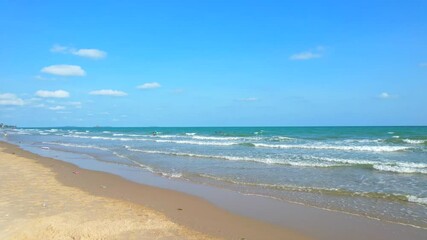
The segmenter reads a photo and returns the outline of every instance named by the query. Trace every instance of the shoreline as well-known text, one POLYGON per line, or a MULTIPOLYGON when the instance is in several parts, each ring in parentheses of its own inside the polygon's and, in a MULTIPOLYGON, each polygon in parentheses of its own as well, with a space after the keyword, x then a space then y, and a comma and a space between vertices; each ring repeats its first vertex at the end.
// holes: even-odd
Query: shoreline
POLYGON ((8 143, 0 142, 0 148, 6 149, 2 153, 10 154, 30 160, 52 171, 55 175, 55 179, 63 186, 75 188, 82 190, 90 195, 107 198, 139 205, 149 209, 159 212, 172 222, 192 231, 200 232, 209 236, 227 239, 293 239, 297 240, 310 239, 302 234, 277 226, 234 214, 215 206, 204 199, 187 194, 171 190, 154 187, 133 182, 113 174, 84 169, 70 163, 50 158, 40 156, 22 149, 15 145, 8 143))
POLYGON ((403 239, 425 239, 427 233, 426 229, 416 229, 412 227, 375 220, 360 216, 326 210, 294 203, 288 203, 256 196, 248 196, 235 192, 212 188, 207 186, 194 186, 158 176, 154 179, 163 179, 161 184, 156 183, 148 173, 141 182, 140 177, 133 178, 136 172, 131 172, 113 171, 109 168, 94 168, 84 169, 88 166, 78 161, 59 160, 40 156, 38 152, 32 153, 13 144, 0 142, 7 145, 19 154, 32 158, 57 172, 57 179, 62 183, 81 189, 90 194, 108 197, 138 204, 159 211, 168 217, 171 221, 206 234, 227 239, 318 239, 322 240, 331 239, 347 239, 351 240, 370 239, 398 240, 403 239), (94 183, 92 187, 87 185, 84 177, 92 176, 94 183), (69 172, 79 170, 78 178, 69 172), (66 172, 61 168, 67 168, 66 172), (99 186, 106 186, 105 189, 99 186))

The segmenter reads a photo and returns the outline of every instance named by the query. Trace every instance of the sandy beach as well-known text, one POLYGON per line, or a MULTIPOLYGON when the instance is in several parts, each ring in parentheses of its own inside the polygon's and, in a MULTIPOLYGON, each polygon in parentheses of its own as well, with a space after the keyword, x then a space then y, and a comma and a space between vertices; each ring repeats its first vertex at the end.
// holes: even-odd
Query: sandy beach
POLYGON ((0 147, 0 192, 0 239, 215 239, 219 238, 230 239, 309 239, 302 235, 286 229, 229 213, 201 199, 178 192, 156 188, 134 183, 113 175, 105 173, 81 169, 71 164, 39 156, 20 149, 16 146, 1 142, 0 147))

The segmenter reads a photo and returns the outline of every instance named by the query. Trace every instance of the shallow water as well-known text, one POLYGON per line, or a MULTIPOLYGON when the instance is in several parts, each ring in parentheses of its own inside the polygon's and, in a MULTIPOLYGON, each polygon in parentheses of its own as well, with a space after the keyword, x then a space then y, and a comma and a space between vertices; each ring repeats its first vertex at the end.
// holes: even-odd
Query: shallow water
POLYGON ((241 127, 237 128, 42 128, 6 130, 8 142, 23 143, 48 151, 52 150, 76 153, 115 165, 120 164, 144 169, 168 178, 184 179, 189 181, 222 187, 249 194, 263 195, 277 199, 288 200, 324 208, 342 211, 427 228, 427 127, 241 127))

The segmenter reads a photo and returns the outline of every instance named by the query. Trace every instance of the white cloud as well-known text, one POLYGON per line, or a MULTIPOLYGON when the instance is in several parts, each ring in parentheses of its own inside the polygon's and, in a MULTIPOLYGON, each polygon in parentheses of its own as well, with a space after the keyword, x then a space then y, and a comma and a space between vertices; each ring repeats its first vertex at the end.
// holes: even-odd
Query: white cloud
POLYGON ((108 89, 104 89, 102 90, 97 90, 89 92, 89 94, 94 95, 113 96, 125 96, 128 94, 122 91, 108 89))
POLYGON ((145 83, 136 87, 139 89, 150 89, 159 88, 162 86, 159 83, 155 82, 151 82, 149 83, 145 83))
POLYGON ((64 110, 66 108, 63 106, 56 106, 52 107, 49 107, 48 109, 56 111, 60 110, 64 110))
POLYGON ((5 94, 0 94, 0 105, 11 105, 20 106, 24 105, 24 99, 23 101, 20 97, 19 99, 15 94, 7 93, 3 93, 5 94))
POLYGON ((399 96, 391 94, 387 92, 383 92, 381 93, 376 97, 383 99, 387 99, 396 98, 399 96))
POLYGON ((106 52, 96 49, 80 49, 78 50, 71 51, 73 52, 71 53, 78 56, 90 58, 97 59, 105 58, 107 54, 106 52))
POLYGON ((84 76, 87 74, 86 73, 80 66, 74 65, 50 65, 52 66, 45 67, 41 69, 41 72, 55 75, 66 76, 84 76))
POLYGON ((302 52, 294 54, 289 57, 290 60, 308 60, 317 58, 321 58, 325 49, 325 47, 321 46, 319 46, 314 49, 307 51, 302 52))
POLYGON ((72 54, 77 56, 95 59, 99 59, 104 58, 107 56, 107 53, 104 51, 97 49, 76 49, 65 46, 58 45, 54 45, 50 50, 51 52, 68 54, 72 54))
POLYGON ((258 98, 252 97, 248 97, 250 98, 242 98, 237 100, 242 101, 249 102, 258 101, 258 98))
POLYGON ((70 96, 69 92, 63 90, 49 91, 44 90, 40 90, 35 93, 36 95, 37 96, 45 98, 68 98, 70 96))

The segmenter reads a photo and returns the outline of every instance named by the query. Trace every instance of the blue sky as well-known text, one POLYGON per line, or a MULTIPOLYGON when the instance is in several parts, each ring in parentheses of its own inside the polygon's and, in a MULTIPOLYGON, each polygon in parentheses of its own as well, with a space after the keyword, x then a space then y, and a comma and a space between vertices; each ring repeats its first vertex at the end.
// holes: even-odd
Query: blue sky
POLYGON ((9 1, 0 1, 0 122, 22 126, 258 126, 353 125, 427 125, 427 1, 421 1, 9 1))

